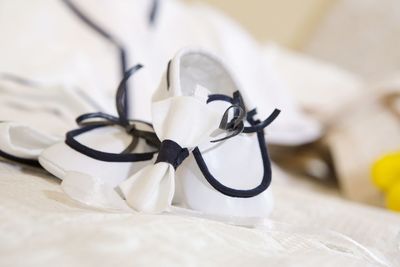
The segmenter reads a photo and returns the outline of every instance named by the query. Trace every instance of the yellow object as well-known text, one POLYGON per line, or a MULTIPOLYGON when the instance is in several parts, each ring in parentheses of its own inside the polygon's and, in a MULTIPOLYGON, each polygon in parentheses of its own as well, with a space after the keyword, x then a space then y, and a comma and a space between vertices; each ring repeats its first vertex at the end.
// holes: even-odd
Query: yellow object
POLYGON ((400 152, 389 154, 375 162, 372 169, 372 179, 375 185, 381 190, 385 193, 386 205, 390 210, 400 211, 400 152))
POLYGON ((398 183, 391 187, 388 191, 386 195, 386 204, 387 208, 392 209, 390 210, 400 211, 400 182, 398 182, 398 183))
POLYGON ((398 153, 388 154, 374 163, 372 170, 372 179, 374 183, 377 187, 383 191, 388 191, 391 187, 400 182, 400 152, 398 153))

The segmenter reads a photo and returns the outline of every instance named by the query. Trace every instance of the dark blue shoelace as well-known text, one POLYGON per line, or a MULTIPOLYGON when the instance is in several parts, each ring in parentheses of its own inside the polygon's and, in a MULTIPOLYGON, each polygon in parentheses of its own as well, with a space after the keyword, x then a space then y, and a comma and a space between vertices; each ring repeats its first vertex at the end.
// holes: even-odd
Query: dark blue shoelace
POLYGON ((136 127, 136 123, 147 124, 150 128, 152 124, 137 120, 129 120, 127 115, 125 106, 127 94, 125 85, 130 77, 143 67, 139 64, 133 67, 126 72, 118 87, 116 95, 116 105, 118 116, 115 116, 101 112, 88 113, 80 115, 76 120, 78 124, 81 128, 70 131, 66 134, 66 144, 77 151, 93 158, 104 161, 120 162, 139 161, 147 160, 151 159, 158 150, 161 144, 156 134, 152 131, 147 131, 141 130, 136 127), (94 129, 106 126, 118 126, 125 129, 126 133, 132 136, 132 142, 120 153, 110 153, 104 152, 87 147, 76 140, 75 137, 81 134, 94 129), (135 150, 140 138, 145 140, 147 144, 155 148, 155 151, 142 153, 129 153, 135 150))
POLYGON ((151 25, 155 25, 157 17, 159 13, 160 5, 159 0, 153 0, 152 3, 149 14, 149 24, 151 25))
MULTIPOLYGON (((63 3, 83 22, 88 26, 96 33, 103 38, 108 41, 116 47, 119 53, 121 80, 124 76, 128 69, 128 55, 127 51, 122 42, 118 40, 115 36, 105 30, 97 24, 86 14, 76 5, 70 0, 62 0, 63 3)), ((154 25, 158 14, 159 8, 159 0, 153 0, 148 17, 148 22, 150 25, 154 25)), ((127 102, 124 103, 125 113, 129 114, 127 102)), ((129 97, 126 97, 124 101, 128 101, 129 97)), ((125 92, 127 93, 129 88, 126 88, 125 92)), ((128 83, 124 86, 128 87, 128 83)))
MULTIPOLYGON (((259 147, 263 164, 263 176, 259 185, 251 189, 245 190, 231 188, 226 186, 219 182, 219 179, 215 178, 210 171, 198 147, 195 148, 192 152, 200 170, 207 181, 212 187, 221 193, 228 196, 238 198, 248 198, 256 196, 265 191, 270 186, 272 177, 271 162, 266 144, 264 129, 276 119, 280 112, 280 110, 276 109, 263 121, 255 119, 256 109, 250 111, 245 113, 246 110, 243 99, 237 90, 233 95, 233 97, 219 94, 210 95, 207 103, 214 101, 224 101, 232 104, 233 105, 226 110, 232 109, 236 110, 233 117, 230 121, 226 118, 225 113, 220 124, 220 128, 227 131, 228 135, 226 137, 213 141, 217 142, 231 138, 241 133, 256 133, 258 139, 259 147), (244 119, 251 125, 249 126, 244 126, 244 119)), ((244 176, 243 179, 247 179, 244 176)))

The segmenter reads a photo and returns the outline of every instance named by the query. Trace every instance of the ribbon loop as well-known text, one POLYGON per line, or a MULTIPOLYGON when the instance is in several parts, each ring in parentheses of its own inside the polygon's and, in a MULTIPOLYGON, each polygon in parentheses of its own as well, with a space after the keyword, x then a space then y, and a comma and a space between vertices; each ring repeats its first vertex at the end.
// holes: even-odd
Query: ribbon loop
POLYGON ((80 126, 96 125, 103 124, 119 124, 119 118, 102 112, 94 112, 92 113, 86 113, 81 115, 76 118, 76 123, 80 126))
POLYGON ((252 133, 261 131, 268 126, 277 118, 281 111, 278 109, 274 109, 274 111, 263 121, 254 118, 254 117, 257 113, 256 109, 252 109, 247 115, 247 121, 252 125, 248 127, 244 127, 243 133, 252 133))
POLYGON ((147 144, 158 149, 160 144, 160 142, 156 134, 151 131, 141 130, 137 128, 137 124, 145 124, 152 128, 152 124, 137 120, 129 120, 126 111, 126 84, 129 78, 138 70, 143 66, 139 64, 131 68, 125 73, 123 78, 118 87, 116 97, 116 103, 118 116, 115 116, 101 112, 87 113, 77 117, 76 121, 80 128, 67 132, 65 143, 80 153, 98 160, 112 162, 123 162, 144 161, 152 159, 154 155, 157 151, 137 153, 131 153, 138 145, 141 138, 145 140, 147 144), (105 126, 118 126, 124 129, 126 133, 132 136, 132 139, 130 143, 122 152, 116 153, 111 153, 93 149, 79 142, 75 137, 86 132, 105 126))
POLYGON ((118 117, 108 114, 101 112, 86 113, 77 117, 76 121, 79 126, 99 126, 116 125, 121 127, 125 129, 125 131, 133 137, 131 144, 121 153, 127 153, 134 150, 138 144, 139 138, 141 138, 145 140, 147 144, 157 148, 161 145, 157 135, 153 132, 136 129, 135 120, 129 120, 126 110, 126 84, 129 78, 137 71, 143 67, 141 64, 138 64, 126 71, 123 78, 118 87, 116 95, 116 106, 118 117))

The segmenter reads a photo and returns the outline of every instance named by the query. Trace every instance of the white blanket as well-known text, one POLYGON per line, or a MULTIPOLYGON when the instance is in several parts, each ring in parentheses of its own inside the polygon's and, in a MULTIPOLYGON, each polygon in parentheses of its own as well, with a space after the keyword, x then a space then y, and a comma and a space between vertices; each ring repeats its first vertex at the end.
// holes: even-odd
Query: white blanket
POLYGON ((340 242, 329 238, 329 232, 323 229, 331 229, 348 235, 372 251, 383 253, 396 267, 399 262, 398 237, 400 225, 400 216, 383 211, 354 204, 332 197, 323 197, 321 193, 313 193, 307 187, 295 184, 289 179, 287 183, 278 180, 275 184, 276 208, 272 215, 273 220, 297 225, 284 230, 251 229, 203 219, 171 215, 153 215, 108 213, 80 206, 64 195, 59 186, 59 180, 39 170, 23 167, 0 161, 0 266, 116 266, 199 266, 339 266, 381 266, 351 242, 345 242, 343 247, 339 246, 340 242))

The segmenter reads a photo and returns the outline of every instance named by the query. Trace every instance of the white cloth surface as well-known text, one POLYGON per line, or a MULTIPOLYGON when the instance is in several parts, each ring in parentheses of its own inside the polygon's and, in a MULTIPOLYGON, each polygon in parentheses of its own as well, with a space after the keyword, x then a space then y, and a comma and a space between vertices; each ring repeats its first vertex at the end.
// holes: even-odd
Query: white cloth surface
POLYGON ((57 139, 38 131, 31 127, 22 124, 11 122, 0 122, 0 150, 11 155, 18 157, 30 159, 37 159, 41 152, 46 148, 60 140, 57 139))
POLYGON ((58 141, 63 140, 66 131, 76 127, 75 118, 81 114, 91 111, 95 108, 81 97, 75 89, 68 89, 62 86, 56 85, 39 84, 31 81, 20 81, 18 77, 11 77, 0 74, 0 150, 10 155, 28 159, 37 159, 41 152, 46 148, 58 141))
MULTIPOLYGON (((0 266, 110 266, 114 265, 135 266, 219 266, 223 265, 240 266, 339 266, 380 266, 325 246, 317 246, 314 237, 303 233, 289 234, 244 228, 201 219, 167 215, 141 215, 133 213, 113 213, 98 211, 80 206, 63 194, 59 185, 59 180, 44 173, 30 168, 22 169, 17 165, 0 162, 0 266)), ((398 266, 400 219, 398 215, 325 196, 319 193, 314 193, 299 186, 290 187, 292 180, 275 182, 276 208, 272 214, 272 219, 302 226, 331 229, 346 234, 368 248, 378 250, 393 262, 393 266, 398 266)))
POLYGON ((328 62, 325 62, 309 56, 289 50, 272 43, 267 43, 264 48, 264 55, 279 76, 286 84, 290 92, 295 98, 300 106, 314 117, 318 119, 325 125, 336 119, 335 115, 341 111, 345 107, 355 101, 363 93, 366 86, 363 80, 355 74, 340 68, 328 62))
MULTIPOLYGON (((135 90, 129 93, 133 118, 150 120, 151 109, 150 104, 151 97, 168 62, 180 48, 188 46, 199 46, 211 51, 225 60, 231 68, 245 92, 257 108, 260 117, 267 117, 275 107, 283 111, 279 120, 270 127, 270 142, 297 144, 307 142, 318 137, 320 133, 320 125, 301 112, 288 92, 287 88, 263 55, 262 47, 237 24, 219 12, 205 5, 199 4, 187 4, 177 0, 160 1, 159 14, 154 27, 149 26, 147 17, 151 2, 146 0, 116 1, 100 1, 94 0, 73 1, 87 15, 123 43, 128 53, 128 65, 141 63, 146 67, 129 82, 135 90)), ((1 38, 8 41, 3 43, 0 53, 0 72, 15 73, 42 81, 55 81, 76 86, 82 89, 108 112, 114 112, 112 100, 117 83, 120 79, 118 53, 113 45, 106 41, 81 21, 60 1, 40 0, 30 3, 19 0, 5 0, 0 3, 0 28, 1 38)))
POLYGON ((44 133, 59 138, 64 137, 65 132, 76 127, 75 118, 83 113, 96 110, 92 103, 88 102, 80 93, 76 88, 69 88, 68 86, 55 83, 38 83, 33 81, 29 81, 30 84, 25 84, 14 80, 0 74, 0 121, 20 123, 26 125, 44 133))

